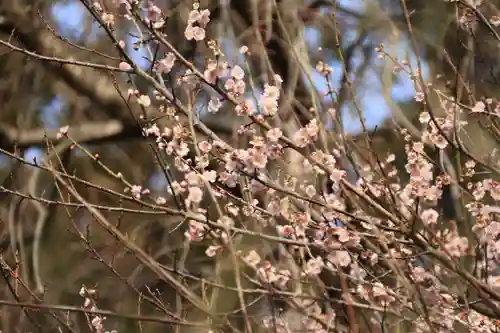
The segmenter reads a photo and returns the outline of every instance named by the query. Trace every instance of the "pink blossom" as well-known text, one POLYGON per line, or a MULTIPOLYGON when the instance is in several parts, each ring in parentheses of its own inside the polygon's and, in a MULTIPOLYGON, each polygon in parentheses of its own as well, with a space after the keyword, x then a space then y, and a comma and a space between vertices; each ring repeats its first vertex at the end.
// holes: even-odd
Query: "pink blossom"
POLYGON ((208 257, 212 257, 216 255, 217 253, 222 247, 221 245, 212 245, 207 248, 206 252, 205 252, 208 257))
POLYGON ((163 197, 160 196, 156 198, 156 204, 159 205, 165 205, 167 201, 165 201, 167 200, 163 197))
POLYGON ((200 15, 198 19, 198 23, 201 27, 205 28, 208 24, 210 21, 210 11, 207 9, 205 9, 200 12, 200 15))
POLYGON ((322 271, 324 264, 323 260, 322 258, 318 256, 317 258, 311 259, 307 261, 305 271, 304 270, 304 275, 309 276, 317 276, 322 271))
POLYGON ((334 264, 339 266, 342 267, 346 267, 350 265, 351 263, 351 258, 348 252, 343 250, 337 250, 339 251, 334 251, 332 254, 328 255, 328 260, 334 264))
POLYGON ((109 13, 103 13, 101 17, 103 21, 106 25, 113 25, 115 22, 115 18, 113 14, 109 13))
POLYGON ((264 88, 264 92, 259 101, 260 104, 263 109, 263 113, 266 115, 271 116, 275 115, 278 110, 278 101, 280 93, 279 88, 275 86, 273 86, 266 84, 264 88))
POLYGON ((216 81, 217 76, 218 72, 218 65, 216 60, 210 59, 209 59, 205 70, 204 73, 204 79, 208 82, 212 84, 214 84, 216 81))
POLYGON ((301 148, 305 147, 309 144, 311 143, 310 137, 309 136, 305 128, 301 128, 294 134, 293 139, 294 143, 299 147, 301 148))
POLYGON ((475 113, 480 113, 485 111, 486 106, 484 102, 480 101, 479 101, 477 102, 476 102, 471 111, 475 113))
POLYGON ((151 4, 150 4, 147 9, 147 15, 146 22, 152 22, 153 26, 153 28, 158 29, 162 27, 165 23, 164 18, 163 20, 161 9, 155 5, 151 4))
POLYGON ((231 93, 236 97, 238 97, 244 95, 246 87, 246 85, 245 81, 241 80, 236 80, 231 93))
POLYGON ((200 185, 200 176, 196 172, 192 171, 185 174, 185 179, 188 185, 192 186, 199 185, 200 185))
POLYGON ((500 199, 500 182, 492 181, 491 182, 490 195, 494 200, 499 201, 500 199))
POLYGON ((315 186, 311 185, 308 185, 305 189, 305 193, 310 197, 314 197, 316 194, 316 190, 315 186))
POLYGON ((95 1, 92 4, 92 5, 96 11, 101 12, 103 10, 102 7, 99 2, 95 1))
POLYGON ((316 64, 316 69, 321 75, 325 76, 329 75, 332 71, 332 68, 326 63, 322 61, 318 61, 317 66, 316 64))
POLYGON ((419 102, 423 102, 425 98, 425 96, 423 92, 421 91, 417 91, 414 98, 415 98, 415 101, 419 102))
POLYGON ((431 137, 430 137, 433 144, 436 145, 437 148, 442 149, 446 148, 448 144, 446 138, 439 134, 434 134, 436 135, 431 135, 431 137))
POLYGON ((240 209, 234 204, 233 203, 229 203, 225 205, 225 208, 228 213, 234 216, 238 216, 239 212, 240 209))
POLYGON ((217 175, 217 173, 213 170, 209 171, 207 171, 203 172, 202 176, 205 181, 207 181, 211 183, 215 182, 217 175))
POLYGON ((210 142, 206 141, 201 141, 198 143, 198 147, 201 152, 205 154, 209 153, 212 149, 212 144, 210 142))
POLYGON ((194 39, 194 27, 192 25, 188 25, 185 30, 184 35, 187 40, 191 40, 194 39))
POLYGON ((245 262, 249 265, 253 267, 255 267, 261 262, 261 258, 259 255, 255 250, 251 250, 248 254, 244 259, 245 262))
POLYGON ((210 11, 207 9, 200 11, 198 10, 199 6, 200 5, 197 4, 193 5, 193 9, 189 14, 187 22, 189 26, 190 25, 199 24, 202 28, 206 27, 210 20, 210 11))
POLYGON ((222 105, 222 102, 217 98, 213 98, 209 101, 208 108, 208 112, 213 113, 214 113, 218 112, 222 105))
POLYGON ((425 209, 421 214, 421 216, 420 216, 424 224, 427 225, 437 224, 438 219, 439 215, 437 211, 433 209, 425 209))
POLYGON ((306 131, 308 136, 313 140, 315 140, 317 137, 319 129, 317 121, 317 119, 312 119, 310 123, 306 125, 306 131))
POLYGON ((169 52, 164 58, 158 61, 155 65, 155 71, 159 73, 169 73, 172 69, 174 65, 176 59, 175 55, 171 52, 169 52))
POLYGON ((205 39, 206 33, 205 29, 200 27, 193 27, 193 36, 194 40, 199 41, 201 41, 205 39))
POLYGON ((126 62, 120 62, 118 68, 119 66, 119 69, 124 71, 128 71, 132 70, 132 66, 126 62))
POLYGON ((236 187, 237 175, 233 173, 229 173, 225 171, 224 171, 220 173, 219 174, 219 179, 222 183, 231 188, 232 188, 236 187))
POLYGON ((138 97, 137 102, 145 107, 147 107, 151 105, 151 100, 149 96, 147 95, 142 95, 138 97))
POLYGON ((68 124, 67 126, 64 126, 60 128, 56 136, 57 139, 59 140, 66 136, 67 136, 69 128, 68 124))
POLYGON ((243 101, 235 107, 235 112, 236 110, 237 115, 242 116, 246 116, 254 114, 255 110, 253 104, 251 100, 248 99, 243 101))
POLYGON ((193 10, 189 13, 187 22, 189 25, 193 25, 193 24, 197 23, 201 16, 199 11, 196 9, 194 10, 193 10))
POLYGON ((194 186, 191 186, 189 189, 189 193, 187 199, 190 202, 196 203, 200 203, 202 199, 203 195, 203 191, 198 187, 194 186))
POLYGON ((337 227, 330 229, 330 232, 338 237, 339 242, 344 243, 348 242, 351 238, 351 237, 350 233, 344 228, 337 227))
POLYGON ((282 133, 281 129, 277 128, 272 128, 274 129, 270 129, 266 134, 267 139, 272 142, 278 142, 281 137, 282 137, 282 133))
POLYGON ((187 143, 183 142, 179 143, 181 144, 176 145, 175 150, 176 154, 181 157, 182 157, 186 156, 189 152, 189 149, 187 143))
POLYGON ((230 92, 234 89, 235 85, 235 81, 236 82, 234 79, 230 78, 231 79, 226 80, 224 87, 228 92, 230 92))
POLYGON ((241 67, 236 65, 236 67, 235 65, 231 71, 231 76, 236 80, 243 80, 245 75, 245 74, 242 68, 241 67))
POLYGON ((421 142, 414 142, 413 145, 413 149, 416 153, 423 154, 424 152, 424 144, 421 142))
POLYGON ((335 169, 330 173, 330 179, 335 182, 339 182, 341 179, 345 178, 346 174, 347 174, 345 170, 335 169))
POLYGON ((191 220, 190 220, 189 224, 188 229, 185 233, 186 238, 190 241, 201 241, 203 238, 206 232, 205 227, 205 225, 197 221, 191 220))
POLYGON ((136 199, 140 199, 141 197, 142 190, 142 186, 138 185, 133 185, 131 188, 131 192, 134 198, 136 199))
POLYGON ((465 237, 461 237, 457 234, 454 231, 447 236, 447 242, 445 243, 445 247, 448 252, 452 256, 456 257, 460 257, 464 256, 467 252, 468 246, 468 239, 465 237))
POLYGON ((373 285, 372 290, 372 294, 374 298, 382 302, 383 303, 389 303, 393 301, 394 301, 394 297, 390 296, 386 288, 383 284, 379 282, 375 282, 373 285))
POLYGON ((276 228, 279 236, 283 237, 287 237, 293 234, 294 232, 294 227, 290 225, 277 225, 276 228))
POLYGON ((153 135, 157 137, 159 137, 161 134, 160 130, 157 124, 152 124, 149 128, 145 129, 145 132, 146 136, 153 135))

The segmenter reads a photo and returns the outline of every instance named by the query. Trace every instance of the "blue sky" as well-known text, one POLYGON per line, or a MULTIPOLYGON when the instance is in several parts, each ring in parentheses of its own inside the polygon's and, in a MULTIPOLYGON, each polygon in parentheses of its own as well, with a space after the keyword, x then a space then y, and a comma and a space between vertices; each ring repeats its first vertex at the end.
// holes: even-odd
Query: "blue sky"
MULTIPOLYGON (((358 95, 358 102, 365 113, 367 124, 370 128, 376 125, 382 121, 390 114, 389 109, 381 93, 381 86, 380 81, 374 71, 369 71, 363 79, 364 86, 362 90, 362 95, 358 95)), ((71 1, 64 3, 60 3, 54 6, 53 10, 53 14, 57 20, 59 32, 69 38, 78 38, 82 33, 81 28, 83 25, 83 9, 79 1, 71 1)), ((44 117, 45 126, 49 129, 56 129, 61 126, 58 120, 60 114, 64 108, 64 100, 61 98, 56 98, 45 108, 44 117)), ((400 83, 396 84, 392 90, 392 97, 395 102, 406 100, 412 97, 414 91, 411 82, 406 79, 402 79, 400 83)), ((340 3, 349 9, 361 12, 363 9, 363 2, 359 0, 341 0, 340 3)), ((355 131, 359 129, 359 121, 346 115, 346 128, 350 131, 355 131)), ((322 77, 318 74, 314 72, 313 76, 314 82, 321 91, 326 91, 326 86, 322 77)), ((334 79, 338 82, 342 74, 342 70, 340 64, 331 64, 334 69, 334 79)), ((313 29, 309 29, 306 34, 308 41, 314 43, 317 38, 317 34, 313 29)), ((131 52, 132 56, 139 64, 144 63, 144 59, 140 59, 145 54, 141 52, 131 52)), ((40 150, 32 149, 26 157, 30 159, 40 154, 40 150)), ((356 66, 359 65, 361 58, 355 59, 356 66)), ((406 48, 404 44, 400 46, 402 51, 406 48)))

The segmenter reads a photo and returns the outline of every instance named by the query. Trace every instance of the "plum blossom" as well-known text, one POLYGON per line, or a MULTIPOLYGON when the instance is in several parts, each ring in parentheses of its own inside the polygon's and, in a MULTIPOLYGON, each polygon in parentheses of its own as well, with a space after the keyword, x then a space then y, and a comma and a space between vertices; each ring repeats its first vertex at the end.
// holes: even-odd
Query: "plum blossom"
POLYGON ((198 26, 194 26, 188 25, 186 28, 185 33, 184 33, 187 40, 190 40, 201 41, 205 39, 206 30, 198 26))
POLYGON ((164 197, 160 196, 156 198, 156 204, 159 205, 164 205, 168 202, 167 201, 164 197))
POLYGON ((191 203, 195 203, 197 204, 201 202, 203 196, 203 192, 202 189, 196 186, 191 186, 188 191, 188 194, 187 201, 191 203))
POLYGON ((289 225, 277 225, 276 228, 279 236, 283 237, 287 237, 293 234, 295 229, 293 226, 289 225))
POLYGON ((235 112, 236 110, 237 115, 242 116, 247 116, 252 115, 256 112, 255 111, 252 101, 250 99, 246 99, 240 103, 235 107, 235 112))
POLYGON ((320 60, 317 64, 316 66, 316 70, 322 75, 324 76, 328 76, 333 71, 331 67, 326 63, 320 60))
POLYGON ((304 276, 317 276, 322 271, 324 264, 323 260, 319 255, 317 258, 311 259, 307 261, 305 270, 303 273, 304 276))
POLYGON ((492 180, 488 183, 490 184, 489 189, 490 196, 495 200, 498 201, 500 201, 500 182, 494 181, 492 180))
POLYGON ((437 224, 438 219, 439 215, 437 211, 433 209, 427 209, 422 212, 420 217, 425 225, 432 225, 437 224))
POLYGON ((212 257, 216 255, 217 253, 222 247, 221 245, 212 245, 207 248, 206 252, 205 252, 208 257, 212 257))
POLYGON ((193 171, 186 173, 184 178, 189 186, 193 186, 200 185, 201 183, 199 174, 193 171))
POLYGON ((158 73, 168 74, 172 69, 174 65, 176 59, 175 55, 171 52, 168 52, 164 58, 160 60, 155 63, 154 70, 158 73))
POLYGON ((151 105, 151 100, 149 96, 147 95, 142 95, 138 97, 137 102, 145 107, 147 107, 151 105))
POLYGON ((217 113, 221 107, 222 105, 222 103, 220 99, 216 98, 211 98, 208 104, 208 112, 211 113, 217 113))
POLYGON ((278 109, 278 100, 280 96, 280 90, 278 86, 274 86, 266 84, 264 88, 264 91, 259 101, 260 106, 263 108, 263 114, 267 116, 273 116, 277 113, 278 109))
POLYGON ((261 257, 259 255, 255 250, 251 250, 246 257, 243 258, 244 261, 249 265, 255 268, 261 261, 261 257))
POLYGON ((294 134, 293 139, 294 143, 299 147, 301 148, 305 147, 312 142, 305 128, 301 128, 294 134))
POLYGON ((209 153, 212 149, 213 145, 210 142, 206 141, 202 141, 198 142, 198 148, 201 152, 205 154, 209 153))
POLYGON ((99 2, 95 1, 92 4, 92 5, 97 12, 101 12, 103 10, 102 7, 99 2))
POLYGON ((224 171, 220 173, 219 174, 219 181, 229 187, 232 188, 236 187, 237 182, 237 176, 235 173, 231 172, 224 171))
POLYGON ((119 66, 119 69, 124 71, 128 71, 132 70, 132 66, 129 63, 125 62, 120 62, 118 68, 119 66))
POLYGON ((216 171, 212 170, 208 171, 203 172, 202 176, 204 180, 211 183, 215 182, 217 175, 216 171))
POLYGON ((210 20, 210 11, 207 9, 200 11, 199 8, 199 4, 195 3, 193 6, 193 10, 189 13, 188 21, 187 22, 187 26, 184 33, 186 40, 192 40, 201 41, 205 39, 206 33, 205 29, 208 24, 210 20))
POLYGON ((115 24, 115 16, 113 14, 109 13, 102 13, 101 17, 103 21, 106 25, 111 26, 115 24))
POLYGON ((204 71, 204 78, 207 82, 211 84, 215 84, 218 74, 218 65, 216 60, 212 59, 208 59, 206 67, 204 71))
POLYGON ((317 139, 318 134, 319 130, 319 126, 317 122, 317 119, 312 119, 306 126, 305 128, 301 128, 294 134, 293 139, 293 140, 297 146, 302 148, 305 147, 313 141, 317 139))
POLYGON ((59 140, 66 136, 67 136, 69 130, 69 126, 68 125, 60 128, 56 136, 57 139, 59 140))
POLYGON ((187 144, 186 142, 182 142, 178 144, 174 147, 176 153, 179 157, 183 157, 185 156, 189 153, 189 149, 187 144))
POLYGON ((383 284, 379 282, 375 282, 373 285, 372 290, 372 295, 375 300, 380 302, 384 304, 390 303, 394 301, 394 298, 383 284))
POLYGON ((317 119, 312 119, 309 124, 306 125, 306 130, 307 134, 312 140, 316 140, 319 130, 317 119))
POLYGON ((336 266, 345 267, 349 266, 352 263, 350 254, 346 251, 342 250, 337 250, 339 251, 335 251, 329 255, 328 256, 328 260, 336 266))
POLYGON ((430 136, 431 141, 437 148, 442 149, 446 148, 448 144, 447 140, 446 139, 444 136, 437 134, 435 134, 430 136))
POLYGON ((165 21, 163 17, 161 9, 155 5, 150 3, 148 7, 147 8, 147 14, 146 21, 147 23, 151 23, 154 29, 160 29, 165 23, 165 21))
POLYGON ((188 230, 184 234, 186 238, 190 241, 201 241, 204 237, 206 233, 206 229, 205 225, 197 221, 191 220, 190 221, 188 226, 188 230))
POLYGON ((480 113, 485 111, 486 106, 484 102, 482 101, 477 101, 473 107, 472 106, 471 112, 476 113, 480 113))
POLYGON ((310 197, 314 197, 316 194, 316 190, 315 186, 311 185, 308 185, 305 189, 305 193, 310 197))
POLYGON ((142 188, 143 190, 142 186, 138 185, 133 185, 131 188, 131 192, 134 198, 136 199, 140 199, 141 198, 142 188))
POLYGON ((469 246, 467 237, 461 237, 454 231, 448 233, 445 238, 446 243, 445 244, 445 248, 450 255, 458 258, 464 256, 467 252, 469 246))
POLYGON ((425 112, 421 112, 419 118, 420 123, 427 124, 425 123, 429 123, 430 119, 431 121, 430 114, 428 112, 424 111, 425 112))
POLYGON ((236 65, 236 67, 235 65, 231 71, 231 76, 236 80, 243 80, 245 75, 245 74, 242 68, 241 67, 236 65))
POLYGON ((266 134, 267 139, 272 142, 278 142, 282 135, 282 133, 281 129, 277 128, 271 128, 266 134))

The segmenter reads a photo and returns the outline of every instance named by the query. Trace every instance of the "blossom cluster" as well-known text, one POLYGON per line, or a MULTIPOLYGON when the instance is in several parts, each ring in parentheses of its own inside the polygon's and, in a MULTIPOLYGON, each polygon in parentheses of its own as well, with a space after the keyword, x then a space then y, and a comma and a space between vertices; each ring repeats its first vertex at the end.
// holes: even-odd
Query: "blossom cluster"
MULTIPOLYGON (((188 15, 184 35, 185 39, 207 47, 208 57, 201 63, 191 62, 166 43, 167 51, 152 62, 152 76, 146 76, 154 85, 153 97, 130 86, 127 102, 159 116, 142 120, 142 135, 153 143, 156 152, 168 161, 168 186, 156 196, 144 185, 127 183, 123 176, 114 177, 126 185, 129 200, 158 209, 183 220, 178 226, 188 247, 201 249, 211 263, 231 258, 237 281, 243 276, 260 290, 279 295, 303 310, 297 322, 291 323, 284 314, 263 317, 262 326, 281 332, 298 332, 304 329, 322 333, 340 323, 340 312, 333 309, 335 303, 366 314, 368 325, 378 326, 388 314, 410 324, 413 332, 453 332, 457 324, 473 331, 486 332, 494 327, 493 322, 469 304, 457 290, 464 286, 480 288, 482 294, 492 295, 494 305, 500 302, 489 288, 500 290, 497 265, 500 261, 500 183, 493 175, 483 176, 476 170, 484 166, 484 158, 462 149, 458 136, 472 117, 488 117, 500 112, 494 99, 486 98, 466 107, 430 83, 421 81, 420 69, 412 69, 409 61, 393 63, 393 73, 407 73, 415 88, 415 100, 424 110, 417 116, 422 126, 417 134, 405 129, 399 131, 401 154, 390 153, 384 157, 376 153, 369 135, 362 136, 368 147, 360 147, 344 133, 332 133, 330 124, 338 122, 336 108, 310 109, 309 120, 300 124, 292 117, 282 117, 291 108, 281 100, 288 85, 279 74, 273 74, 257 91, 252 80, 248 48, 242 46, 243 63, 225 58, 218 41, 209 40, 210 11, 195 3, 188 15), (231 120, 243 121, 229 139, 210 129, 195 110, 199 105, 210 116, 227 107, 231 120), (175 83, 194 100, 183 103, 166 88, 162 79, 167 74, 177 77, 175 83), (447 199, 460 208, 452 219, 443 212, 447 199), (267 246, 245 247, 246 238, 266 242, 267 246), (323 301, 325 295, 336 297, 334 301, 323 301), (474 266, 463 268, 468 261, 474 261, 474 266), (414 321, 404 317, 411 312, 414 321)), ((149 1, 143 19, 159 37, 154 41, 159 44, 165 36, 157 31, 165 24, 165 14, 149 1)), ((314 68, 330 85, 332 68, 321 59, 314 68)), ((84 309, 96 310, 94 291, 83 287, 84 309)), ((124 60, 117 67, 122 71, 143 75, 136 66, 124 60)), ((94 5, 108 27, 115 24, 115 17, 94 5)), ((92 315, 91 323, 96 332, 104 332, 102 316, 92 315)), ((133 2, 124 2, 128 19, 138 19, 133 2)), ((58 140, 72 139, 67 125, 55 135, 58 140)), ((392 59, 381 45, 376 50, 383 60, 392 59)))
POLYGON ((103 316, 98 314, 93 314, 91 313, 98 310, 96 300, 97 291, 94 289, 90 289, 82 286, 79 292, 79 295, 84 298, 84 302, 83 307, 84 309, 88 310, 91 315, 90 323, 95 333, 119 333, 115 330, 108 331, 104 329, 104 322, 107 318, 103 316))

